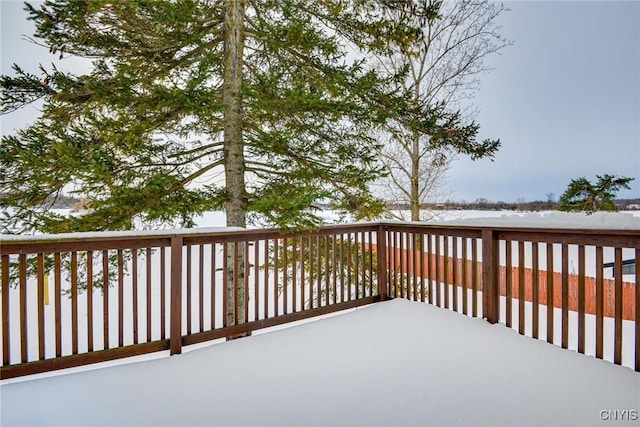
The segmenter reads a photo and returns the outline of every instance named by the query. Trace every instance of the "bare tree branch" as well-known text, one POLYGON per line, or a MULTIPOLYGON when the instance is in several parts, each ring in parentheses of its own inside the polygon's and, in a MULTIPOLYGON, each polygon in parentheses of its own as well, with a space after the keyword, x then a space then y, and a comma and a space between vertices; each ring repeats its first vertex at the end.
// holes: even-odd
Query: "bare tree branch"
MULTIPOLYGON (((397 18, 414 20, 423 24, 422 40, 408 51, 399 49, 391 55, 378 57, 381 69, 397 73, 407 67, 407 78, 399 84, 406 89, 416 108, 427 106, 443 105, 447 111, 459 111, 463 101, 468 101, 478 87, 477 75, 488 69, 483 60, 511 43, 498 33, 500 28, 496 21, 500 13, 507 10, 503 5, 483 0, 446 1, 441 2, 412 2, 414 15, 399 12, 397 18)), ((451 164, 452 152, 446 152, 431 143, 431 135, 416 133, 400 122, 391 122, 379 137, 385 141, 385 147, 381 154, 381 161, 386 165, 389 175, 377 182, 387 200, 392 201, 398 206, 411 206, 411 220, 420 220, 420 210, 423 205, 442 196, 441 189, 451 164)), ((403 217, 394 213, 393 217, 403 217)))

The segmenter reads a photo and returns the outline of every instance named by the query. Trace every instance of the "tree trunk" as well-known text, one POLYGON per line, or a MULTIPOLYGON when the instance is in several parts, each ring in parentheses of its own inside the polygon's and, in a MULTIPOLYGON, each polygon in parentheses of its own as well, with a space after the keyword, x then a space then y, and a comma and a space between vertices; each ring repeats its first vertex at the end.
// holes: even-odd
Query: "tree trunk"
MULTIPOLYGON (((222 99, 225 107, 224 120, 224 143, 223 152, 227 195, 226 210, 227 226, 246 227, 245 209, 246 201, 244 146, 243 142, 242 101, 241 89, 242 85, 244 34, 244 0, 226 0, 224 22, 224 69, 222 99)), ((245 261, 245 243, 227 243, 227 279, 225 296, 227 304, 226 325, 242 324, 246 322, 245 261)), ((247 335, 243 334, 232 338, 247 335)))
POLYGON ((412 162, 411 175, 411 198, 410 202, 411 208, 411 221, 420 221, 420 197, 419 190, 420 168, 420 148, 419 144, 420 140, 420 136, 417 132, 413 132, 412 139, 411 162, 412 162))

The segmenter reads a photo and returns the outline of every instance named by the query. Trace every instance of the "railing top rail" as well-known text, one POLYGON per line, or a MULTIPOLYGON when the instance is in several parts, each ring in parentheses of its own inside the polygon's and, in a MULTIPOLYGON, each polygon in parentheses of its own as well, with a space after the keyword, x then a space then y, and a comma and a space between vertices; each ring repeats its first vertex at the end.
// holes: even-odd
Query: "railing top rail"
POLYGON ((241 231, 247 230, 237 227, 216 227, 213 228, 173 229, 163 230, 149 230, 115 231, 83 232, 52 234, 18 235, 0 234, 0 243, 6 244, 27 243, 68 242, 104 241, 109 240, 154 239, 166 237, 192 235, 210 235, 241 231))
POLYGON ((495 225, 491 224, 483 225, 478 224, 468 225, 451 223, 413 222, 389 220, 384 221, 329 225, 313 230, 245 229, 238 227, 226 227, 159 230, 87 232, 41 235, 0 235, 0 247, 7 246, 41 244, 115 242, 156 240, 160 238, 182 237, 188 241, 205 238, 215 240, 254 240, 266 238, 283 238, 304 235, 322 235, 352 232, 357 231, 372 231, 380 227, 408 229, 435 230, 455 233, 462 232, 480 233, 484 230, 489 229, 498 233, 504 233, 536 236, 549 235, 589 236, 594 239, 599 236, 640 237, 640 228, 602 228, 594 227, 590 228, 570 227, 561 228, 549 227, 532 227, 495 225))
POLYGON ((393 227, 416 227, 430 229, 459 230, 472 230, 481 231, 487 229, 499 232, 516 232, 536 234, 583 234, 614 235, 640 236, 640 219, 638 222, 638 227, 622 227, 618 228, 606 227, 586 227, 578 225, 574 226, 556 227, 544 226, 527 226, 515 225, 511 226, 492 224, 490 221, 485 224, 464 224, 444 222, 443 223, 429 222, 414 222, 391 220, 380 221, 381 225, 393 227))
POLYGON ((86 242, 123 241, 136 240, 156 240, 160 238, 183 237, 187 239, 201 237, 219 238, 233 236, 251 239, 258 239, 268 237, 287 237, 311 234, 309 235, 355 231, 373 231, 381 224, 377 222, 361 222, 358 223, 327 225, 317 229, 304 230, 258 229, 247 229, 239 227, 226 227, 156 230, 110 231, 28 235, 18 235, 0 234, 0 245, 10 245, 86 242))

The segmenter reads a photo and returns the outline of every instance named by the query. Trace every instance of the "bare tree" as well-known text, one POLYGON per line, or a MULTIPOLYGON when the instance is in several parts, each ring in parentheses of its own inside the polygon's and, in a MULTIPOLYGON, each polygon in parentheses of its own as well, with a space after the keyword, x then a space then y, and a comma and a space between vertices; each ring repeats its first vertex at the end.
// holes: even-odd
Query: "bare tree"
POLYGON ((388 138, 381 152, 381 157, 387 168, 389 175, 380 181, 379 190, 381 195, 388 203, 390 208, 387 212, 389 216, 401 220, 428 220, 436 218, 436 213, 425 208, 426 203, 445 199, 448 195, 443 189, 443 184, 450 166, 450 160, 442 150, 430 150, 426 144, 418 148, 419 152, 416 157, 412 151, 413 145, 401 143, 397 143, 397 139, 388 138), (410 214, 406 211, 410 206, 410 214))
MULTIPOLYGON (((473 117, 469 101, 479 87, 479 74, 490 70, 484 61, 488 56, 496 53, 511 43, 498 33, 499 27, 496 21, 500 13, 507 10, 503 5, 483 0, 444 1, 438 0, 410 0, 403 12, 398 14, 397 20, 408 20, 419 23, 423 29, 420 41, 409 49, 397 49, 392 56, 379 57, 380 67, 389 72, 405 71, 405 78, 400 84, 416 108, 430 107, 434 113, 432 133, 421 133, 396 122, 390 123, 382 137, 386 146, 380 155, 388 170, 388 176, 380 180, 378 184, 390 201, 397 205, 409 205, 413 221, 428 219, 429 213, 420 214, 421 208, 425 203, 437 201, 443 195, 442 188, 453 157, 458 151, 476 157, 491 156, 500 143, 485 141, 493 148, 481 155, 443 142, 458 138, 459 147, 464 147, 473 144, 479 127, 471 121, 473 117), (472 122, 464 126, 463 121, 472 122)), ((394 216, 405 219, 401 213, 394 216)))

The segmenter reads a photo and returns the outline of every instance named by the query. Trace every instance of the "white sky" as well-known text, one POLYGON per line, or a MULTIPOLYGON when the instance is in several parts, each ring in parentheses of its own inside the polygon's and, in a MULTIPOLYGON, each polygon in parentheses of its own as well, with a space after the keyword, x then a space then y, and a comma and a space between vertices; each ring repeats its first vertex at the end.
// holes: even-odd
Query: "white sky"
POLYGON ((571 179, 584 176, 590 179, 606 173, 637 178, 632 184, 632 190, 619 193, 619 197, 640 198, 640 2, 586 1, 559 2, 553 1, 519 2, 504 2, 512 10, 500 17, 504 36, 515 41, 513 45, 487 61, 495 69, 482 78, 482 86, 475 103, 480 110, 477 120, 481 126, 480 134, 484 138, 500 138, 503 144, 494 161, 459 160, 450 174, 449 185, 455 199, 473 200, 479 196, 492 200, 514 201, 520 198, 546 200, 546 193, 562 194, 571 179))
MULTIPOLYGON (((516 43, 487 61, 495 70, 481 77, 482 87, 475 100, 479 113, 476 120, 481 124, 480 138, 500 138, 503 144, 494 161, 461 159, 455 162, 448 181, 452 199, 472 201, 479 197, 505 201, 545 199, 547 193, 561 194, 571 179, 583 176, 592 179, 605 173, 634 177, 631 190, 621 191, 619 197, 640 198, 640 2, 586 1, 558 2, 554 1, 504 2, 511 10, 500 17, 503 35, 516 43)), ((36 71, 38 62, 48 63, 55 59, 47 50, 25 41, 24 35, 31 35, 31 23, 26 20, 21 1, 0 0, 1 48, 1 72, 10 73, 11 63, 19 63, 25 70, 36 71)), ((34 117, 35 111, 21 111, 0 119, 2 134, 10 133, 34 117)), ((77 67, 79 62, 71 58, 60 62, 66 67, 77 67)))

